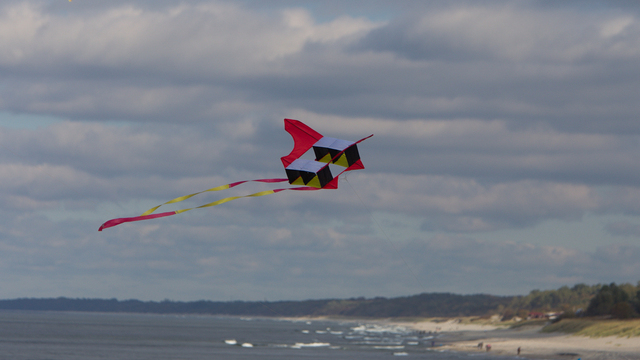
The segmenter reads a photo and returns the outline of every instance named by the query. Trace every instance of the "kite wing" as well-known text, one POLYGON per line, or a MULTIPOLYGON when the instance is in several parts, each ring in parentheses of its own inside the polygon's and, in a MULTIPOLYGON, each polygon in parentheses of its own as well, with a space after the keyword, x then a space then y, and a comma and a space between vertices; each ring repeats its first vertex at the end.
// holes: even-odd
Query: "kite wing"
POLYGON ((358 150, 357 144, 373 136, 373 134, 355 142, 323 136, 300 121, 291 119, 285 119, 285 129, 294 138, 294 147, 290 154, 281 158, 290 184, 295 185, 304 185, 316 188, 329 189, 337 189, 339 175, 347 171, 364 169, 358 150), (331 173, 328 164, 338 165, 345 168, 335 178, 331 173), (299 158, 313 147, 316 160, 309 160, 299 158))

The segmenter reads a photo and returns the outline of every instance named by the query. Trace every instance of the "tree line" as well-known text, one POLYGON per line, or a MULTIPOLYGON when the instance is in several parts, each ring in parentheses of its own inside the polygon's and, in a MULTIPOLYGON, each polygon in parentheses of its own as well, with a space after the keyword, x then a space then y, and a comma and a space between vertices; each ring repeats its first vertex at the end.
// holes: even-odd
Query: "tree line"
POLYGON ((468 295, 460 295, 448 293, 426 293, 410 296, 391 298, 378 297, 368 299, 362 298, 291 301, 236 301, 220 302, 204 300, 188 302, 166 300, 158 302, 152 301, 105 299, 74 299, 62 297, 41 299, 27 298, 0 300, 0 309, 11 310, 110 312, 174 314, 199 314, 265 316, 331 316, 388 318, 393 317, 451 317, 500 315, 504 321, 519 317, 525 319, 533 312, 562 312, 564 317, 593 316, 624 318, 638 317, 640 312, 640 281, 636 286, 629 284, 590 285, 578 284, 572 287, 564 286, 556 290, 534 290, 523 296, 498 296, 482 294, 468 295))
POLYGON ((370 299, 361 298, 293 301, 240 301, 218 302, 206 300, 187 302, 165 300, 160 302, 150 301, 106 299, 73 299, 62 297, 58 298, 40 299, 26 298, 6 300, 0 300, 0 309, 11 310, 68 311, 103 312, 118 312, 176 314, 248 315, 255 316, 337 316, 360 317, 445 317, 468 316, 489 313, 498 307, 507 305, 513 298, 479 294, 475 295, 460 295, 445 293, 433 293, 387 299, 382 297, 370 299))
POLYGON ((590 316, 608 316, 621 319, 625 319, 638 317, 640 312, 640 280, 637 285, 625 284, 617 285, 614 283, 602 286, 591 300, 586 310, 585 315, 590 316))

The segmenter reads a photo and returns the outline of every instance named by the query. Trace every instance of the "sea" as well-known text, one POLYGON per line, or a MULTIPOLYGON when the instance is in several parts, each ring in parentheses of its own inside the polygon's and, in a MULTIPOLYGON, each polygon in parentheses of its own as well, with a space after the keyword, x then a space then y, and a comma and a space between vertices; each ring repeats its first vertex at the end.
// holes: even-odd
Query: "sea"
MULTIPOLYGON (((477 353, 469 354, 444 351, 436 334, 422 333, 406 328, 383 323, 333 320, 299 320, 268 318, 184 315, 72 312, 8 311, 0 311, 0 359, 23 360, 144 360, 279 359, 329 359, 333 360, 410 358, 442 360, 475 359, 497 359, 489 354, 477 353)), ((518 359, 515 357, 499 357, 503 359, 518 359)))

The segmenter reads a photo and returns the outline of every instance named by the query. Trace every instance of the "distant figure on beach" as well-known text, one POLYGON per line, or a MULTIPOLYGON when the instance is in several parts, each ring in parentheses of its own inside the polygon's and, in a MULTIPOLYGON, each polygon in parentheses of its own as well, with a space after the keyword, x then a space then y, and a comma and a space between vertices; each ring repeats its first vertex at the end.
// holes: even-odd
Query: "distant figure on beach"
POLYGON ((517 351, 517 355, 520 355, 521 349, 521 347, 518 347, 517 351))
POLYGON ((486 346, 486 350, 488 353, 491 349, 491 346, 492 345, 488 344, 486 346))
POLYGON ((481 343, 478 343, 478 349, 482 349, 483 347, 483 342, 479 342, 481 343))

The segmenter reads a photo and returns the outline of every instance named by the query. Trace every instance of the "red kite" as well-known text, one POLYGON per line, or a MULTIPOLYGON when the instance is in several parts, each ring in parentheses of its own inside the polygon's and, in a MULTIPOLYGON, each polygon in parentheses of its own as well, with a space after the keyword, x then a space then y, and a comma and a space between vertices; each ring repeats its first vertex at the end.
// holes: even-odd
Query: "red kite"
POLYGON ((368 136, 355 142, 323 136, 303 123, 297 120, 285 119, 285 130, 293 137, 294 147, 290 154, 281 158, 287 177, 285 178, 246 180, 223 185, 191 194, 176 198, 148 210, 139 216, 113 219, 106 222, 100 226, 99 231, 124 223, 171 216, 191 210, 219 205, 239 198, 263 196, 289 190, 296 190, 300 191, 326 189, 338 189, 338 176, 347 171, 364 169, 356 145, 374 135, 368 136), (304 185, 304 186, 284 188, 264 191, 242 196, 227 197, 201 206, 168 212, 154 214, 154 211, 164 205, 180 202, 202 193, 229 189, 247 182, 277 183, 286 181, 293 185, 304 185), (337 176, 333 176, 329 168, 329 164, 339 165, 344 168, 337 176), (316 159, 310 160, 300 158, 313 147, 316 159))

